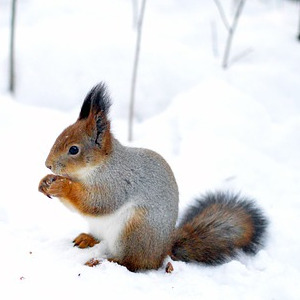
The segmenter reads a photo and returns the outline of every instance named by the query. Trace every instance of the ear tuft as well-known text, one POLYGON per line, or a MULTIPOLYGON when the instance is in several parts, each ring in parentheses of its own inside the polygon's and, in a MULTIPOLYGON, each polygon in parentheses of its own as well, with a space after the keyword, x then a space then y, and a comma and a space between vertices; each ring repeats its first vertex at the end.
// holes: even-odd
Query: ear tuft
POLYGON ((95 114, 97 114, 100 112, 104 113, 106 115, 108 114, 111 103, 110 100, 105 83, 102 82, 97 85, 91 89, 91 90, 87 95, 83 103, 78 120, 89 118, 88 117, 91 111, 95 114))

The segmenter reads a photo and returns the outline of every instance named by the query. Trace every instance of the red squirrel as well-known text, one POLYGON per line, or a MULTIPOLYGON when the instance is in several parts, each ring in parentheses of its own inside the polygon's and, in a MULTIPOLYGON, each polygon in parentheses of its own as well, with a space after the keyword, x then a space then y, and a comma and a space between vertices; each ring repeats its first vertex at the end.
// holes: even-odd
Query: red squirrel
POLYGON ((131 271, 160 268, 168 255, 174 260, 189 262, 198 262, 211 265, 220 264, 235 256, 240 249, 246 253, 254 254, 262 247, 268 222, 262 212, 251 200, 236 194, 221 192, 208 193, 200 198, 185 214, 177 227, 179 194, 176 180, 168 163, 158 154, 150 150, 123 146, 111 133, 108 114, 111 103, 105 84, 99 83, 87 94, 76 122, 64 130, 57 138, 46 160, 46 165, 54 174, 47 175, 40 181, 39 191, 50 197, 58 197, 63 204, 82 215, 89 224, 89 234, 82 233, 74 240, 74 244, 80 248, 91 247, 100 242, 99 249, 99 256, 124 266, 131 271))

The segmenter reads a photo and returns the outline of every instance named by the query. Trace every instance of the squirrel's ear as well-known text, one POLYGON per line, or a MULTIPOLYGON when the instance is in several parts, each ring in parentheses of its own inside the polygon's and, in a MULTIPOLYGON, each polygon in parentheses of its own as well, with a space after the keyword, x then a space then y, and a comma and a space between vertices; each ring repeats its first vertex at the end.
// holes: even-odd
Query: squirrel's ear
POLYGON ((108 119, 108 114, 111 103, 110 102, 110 98, 108 94, 107 89, 104 83, 100 83, 93 88, 87 95, 82 106, 79 116, 78 120, 86 120, 86 128, 91 135, 95 137, 95 143, 108 154, 110 151, 110 123, 108 119))
POLYGON ((107 90, 106 85, 102 82, 97 85, 91 89, 91 90, 87 95, 83 103, 79 116, 78 120, 86 119, 88 118, 90 114, 97 115, 101 112, 103 114, 107 116, 110 106, 111 105, 109 96, 107 90))

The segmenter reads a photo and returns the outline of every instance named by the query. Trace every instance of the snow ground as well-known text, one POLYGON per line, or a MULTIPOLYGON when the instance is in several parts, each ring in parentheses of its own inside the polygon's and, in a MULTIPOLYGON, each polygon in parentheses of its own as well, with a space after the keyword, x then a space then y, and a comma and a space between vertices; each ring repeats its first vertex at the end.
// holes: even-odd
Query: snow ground
MULTIPOLYGON (((181 197, 180 212, 200 193, 216 189, 231 189, 256 198, 258 203, 265 211, 271 222, 266 247, 254 257, 244 256, 218 267, 173 262, 174 272, 168 275, 163 270, 131 273, 121 266, 106 262, 95 268, 86 268, 83 263, 97 254, 97 247, 83 250, 72 247, 71 241, 77 234, 86 230, 86 223, 78 216, 68 211, 57 201, 48 199, 37 191, 38 181, 48 173, 43 163, 55 138, 66 126, 75 121, 82 100, 89 89, 100 80, 105 80, 109 85, 113 101, 111 116, 114 135, 127 145, 127 115, 131 70, 135 38, 132 22, 131 1, 71 1, 46 1, 28 0, 19 3, 17 37, 17 93, 12 99, 6 92, 7 46, 0 52, 0 108, 1 168, 0 231, 1 235, 0 278, 1 293, 8 299, 49 299, 66 297, 70 299, 106 297, 119 298, 126 296, 134 298, 200 299, 299 299, 300 263, 300 239, 297 230, 300 225, 300 161, 299 157, 300 139, 300 78, 300 45, 295 39, 298 19, 298 4, 285 1, 248 1, 233 43, 232 58, 251 47, 250 53, 231 65, 227 72, 220 68, 226 34, 212 0, 201 5, 199 1, 149 1, 147 5, 137 92, 136 119, 133 145, 150 148, 162 154, 170 164, 178 181, 181 197), (211 23, 217 28, 217 43, 213 54, 211 38, 211 23)), ((1 1, 0 6, 0 44, 8 46, 8 1, 1 1)), ((226 2, 230 11, 231 1, 226 2)))

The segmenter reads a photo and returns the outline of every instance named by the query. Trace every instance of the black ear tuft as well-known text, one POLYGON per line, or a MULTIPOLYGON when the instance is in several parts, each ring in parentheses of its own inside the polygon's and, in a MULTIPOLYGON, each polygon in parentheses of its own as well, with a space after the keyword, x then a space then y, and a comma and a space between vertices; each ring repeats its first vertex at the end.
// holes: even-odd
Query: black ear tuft
POLYGON ((92 89, 90 93, 91 93, 92 105, 92 109, 95 114, 100 112, 100 111, 106 115, 108 114, 111 103, 109 95, 105 83, 101 82, 92 89))
POLYGON ((88 117, 91 111, 95 114, 97 114, 100 112, 104 113, 106 115, 108 114, 110 106, 111 105, 110 98, 107 91, 106 85, 102 82, 97 85, 91 89, 91 90, 87 95, 83 103, 78 120, 89 118, 88 117))

